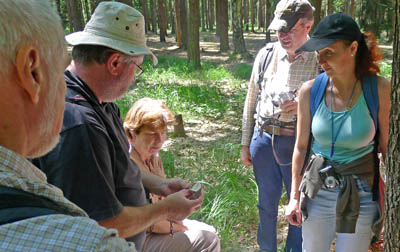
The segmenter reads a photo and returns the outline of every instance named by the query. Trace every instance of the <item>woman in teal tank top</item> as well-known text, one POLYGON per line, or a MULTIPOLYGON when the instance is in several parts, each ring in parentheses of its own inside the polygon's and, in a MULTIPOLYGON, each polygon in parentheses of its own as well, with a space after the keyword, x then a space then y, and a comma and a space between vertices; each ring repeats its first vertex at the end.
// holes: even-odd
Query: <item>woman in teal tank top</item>
POLYGON ((379 204, 372 199, 371 190, 375 176, 375 141, 377 141, 379 151, 386 157, 388 138, 388 128, 390 105, 390 82, 382 77, 377 77, 377 89, 379 101, 378 120, 379 136, 375 137, 376 129, 363 92, 363 82, 380 72, 377 61, 382 58, 377 53, 376 40, 371 33, 362 33, 354 20, 346 14, 338 13, 327 16, 320 22, 311 38, 297 51, 318 51, 319 62, 328 78, 323 99, 312 118, 310 110, 310 97, 314 79, 302 85, 299 97, 299 106, 296 143, 293 156, 291 200, 286 210, 287 219, 293 225, 302 225, 303 235, 303 252, 328 252, 336 235, 336 252, 367 252, 373 235, 379 234, 380 223, 379 204), (303 177, 301 171, 310 137, 314 137, 312 145, 312 161, 303 177))

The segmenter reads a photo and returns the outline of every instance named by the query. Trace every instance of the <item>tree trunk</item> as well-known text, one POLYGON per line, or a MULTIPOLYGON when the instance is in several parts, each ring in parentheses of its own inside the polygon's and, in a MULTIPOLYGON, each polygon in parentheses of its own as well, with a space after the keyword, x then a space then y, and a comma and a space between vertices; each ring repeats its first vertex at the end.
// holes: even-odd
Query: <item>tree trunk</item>
POLYGON ((228 14, 228 0, 217 0, 219 3, 219 12, 218 14, 220 22, 219 26, 220 46, 220 50, 221 52, 225 52, 229 50, 229 44, 228 29, 229 25, 228 14))
POLYGON ((220 0, 216 0, 215 4, 216 14, 216 35, 219 36, 220 36, 220 0))
POLYGON ((150 16, 151 20, 151 31, 156 34, 157 30, 156 17, 155 6, 154 1, 156 0, 150 0, 150 12, 151 18, 150 16))
POLYGON ((132 4, 132 0, 117 0, 115 1, 120 2, 126 4, 130 6, 134 6, 132 4))
POLYGON ((261 0, 258 0, 258 8, 257 6, 258 12, 258 30, 261 30, 259 29, 264 28, 264 19, 263 12, 264 14, 263 7, 264 4, 262 3, 265 1, 261 0))
POLYGON ((243 0, 243 20, 246 33, 247 32, 249 31, 249 19, 248 0, 243 0))
POLYGON ((254 0, 250 0, 250 10, 251 18, 250 16, 251 22, 251 31, 254 32, 255 19, 254 10, 254 0))
POLYGON ((183 119, 181 114, 179 114, 175 116, 174 134, 174 136, 181 137, 185 137, 186 135, 185 133, 183 119))
POLYGON ((199 1, 200 0, 189 0, 189 3, 190 7, 189 7, 191 15, 187 16, 189 17, 188 32, 188 48, 187 52, 188 56, 188 62, 192 64, 193 64, 196 69, 201 69, 200 60, 199 35, 200 20, 199 1))
POLYGON ((232 1, 232 5, 233 25, 233 35, 234 53, 236 54, 240 54, 244 56, 248 55, 245 45, 245 43, 243 35, 243 26, 241 20, 241 10, 242 0, 230 0, 232 1))
POLYGON ((90 0, 91 8, 91 13, 93 14, 94 11, 98 5, 101 1, 102 0, 90 0))
POLYGON ((187 14, 187 0, 181 0, 179 1, 180 5, 179 12, 180 17, 181 31, 181 45, 185 50, 187 49, 188 33, 187 14))
POLYGON ((69 26, 69 32, 72 33, 74 28, 73 29, 73 24, 72 17, 70 13, 71 13, 71 9, 70 11, 71 7, 69 2, 68 0, 65 2, 67 9, 68 18, 69 26))
POLYGON ((88 0, 85 0, 81 3, 84 3, 84 6, 86 18, 86 22, 90 19, 91 15, 91 14, 89 10, 89 4, 88 0))
MULTIPOLYGON (((326 15, 334 14, 333 13, 334 11, 333 0, 327 0, 327 11, 326 15)), ((314 23, 316 24, 315 21, 314 23)))
POLYGON ((214 28, 215 22, 214 5, 214 1, 216 0, 209 0, 208 3, 209 3, 208 5, 208 9, 210 24, 209 31, 212 31, 214 28))
POLYGON ((201 11, 202 19, 201 23, 202 31, 205 32, 206 30, 207 25, 206 18, 207 13, 206 8, 206 0, 202 0, 201 5, 202 13, 201 11))
POLYGON ((166 42, 167 23, 166 10, 165 4, 165 0, 158 0, 159 19, 160 33, 160 42, 166 42))
POLYGON ((175 0, 175 4, 176 22, 176 43, 178 47, 180 47, 182 46, 181 37, 181 31, 180 14, 180 1, 183 1, 181 0, 175 0))
POLYGON ((144 17, 145 21, 145 33, 147 34, 149 30, 150 26, 149 25, 149 21, 150 21, 148 17, 148 7, 147 2, 149 1, 145 0, 141 0, 142 9, 142 13, 144 17))
POLYGON ((169 0, 169 10, 170 16, 169 14, 171 26, 171 34, 175 34, 176 32, 175 16, 174 11, 173 5, 172 1, 174 0, 169 0))
POLYGON ((74 32, 78 31, 82 31, 84 27, 84 23, 82 11, 82 5, 80 0, 67 0, 67 1, 69 4, 69 9, 68 7, 69 15, 69 16, 71 19, 73 30, 74 32))
POLYGON ((314 24, 312 30, 311 29, 310 34, 312 34, 316 25, 320 22, 321 18, 321 14, 322 0, 312 0, 311 2, 315 9, 314 14, 314 24))
POLYGON ((266 8, 265 14, 265 18, 266 36, 266 42, 270 42, 271 40, 271 33, 269 29, 268 31, 268 28, 272 20, 273 13, 272 15, 273 10, 271 6, 271 4, 268 0, 266 1, 265 10, 266 8))
POLYGON ((400 183, 400 152, 399 145, 400 127, 399 123, 400 117, 400 59, 400 0, 394 0, 394 15, 395 23, 393 49, 393 58, 392 71, 393 75, 391 83, 392 88, 391 99, 391 114, 389 126, 389 135, 387 173, 388 174, 386 183, 385 204, 385 214, 384 239, 385 243, 384 250, 386 252, 400 252, 400 197, 399 193, 400 183))

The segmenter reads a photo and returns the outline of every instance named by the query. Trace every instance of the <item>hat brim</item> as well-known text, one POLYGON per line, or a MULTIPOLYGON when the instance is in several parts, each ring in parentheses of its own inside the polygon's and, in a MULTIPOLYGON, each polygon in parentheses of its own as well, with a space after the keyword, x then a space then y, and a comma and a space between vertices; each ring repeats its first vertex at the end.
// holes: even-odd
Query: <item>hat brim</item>
POLYGON ((269 24, 268 30, 274 30, 278 32, 280 32, 291 31, 289 30, 293 27, 288 27, 290 26, 287 22, 287 21, 277 18, 274 18, 270 25, 269 24))
POLYGON ((307 52, 317 51, 322 49, 330 45, 339 39, 327 38, 323 38, 325 39, 319 38, 312 38, 310 39, 298 49, 297 48, 296 53, 302 51, 309 51, 307 52))
POLYGON ((131 43, 123 41, 101 36, 94 34, 81 31, 82 32, 77 32, 69 34, 70 35, 65 36, 66 41, 73 46, 86 44, 87 45, 98 45, 105 46, 132 56, 139 55, 146 55, 150 57, 155 66, 158 62, 157 57, 146 47, 141 46, 131 43))

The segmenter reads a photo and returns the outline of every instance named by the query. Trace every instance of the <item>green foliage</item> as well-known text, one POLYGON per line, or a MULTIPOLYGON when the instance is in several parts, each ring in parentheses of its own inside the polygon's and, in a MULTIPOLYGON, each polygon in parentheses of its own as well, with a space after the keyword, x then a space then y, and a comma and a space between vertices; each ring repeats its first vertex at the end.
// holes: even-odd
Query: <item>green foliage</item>
POLYGON ((390 60, 386 60, 381 62, 380 63, 380 69, 381 71, 379 75, 380 75, 386 78, 390 79, 392 76, 392 61, 390 60))

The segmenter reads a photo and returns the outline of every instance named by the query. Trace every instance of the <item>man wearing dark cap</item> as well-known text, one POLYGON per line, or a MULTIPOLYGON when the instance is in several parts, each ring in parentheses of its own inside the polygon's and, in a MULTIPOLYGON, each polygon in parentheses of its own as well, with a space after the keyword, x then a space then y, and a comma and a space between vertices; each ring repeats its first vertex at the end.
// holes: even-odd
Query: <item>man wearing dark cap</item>
MULTIPOLYGON (((254 64, 244 108, 242 132, 242 149, 241 158, 243 163, 247 166, 253 165, 255 176, 259 191, 259 198, 258 202, 259 216, 258 241, 261 251, 277 251, 277 221, 278 209, 284 183, 286 192, 291 192, 291 161, 295 140, 297 107, 296 92, 303 82, 315 78, 319 70, 315 52, 304 52, 296 53, 297 49, 307 41, 309 32, 313 24, 313 6, 306 0, 281 0, 276 7, 274 19, 268 29, 275 30, 279 41, 274 43, 269 43, 259 51, 254 64)), ((301 228, 290 225, 286 242, 286 251, 300 252, 302 248, 301 228)))
POLYGON ((143 15, 135 9, 125 4, 109 1, 100 3, 83 31, 70 34, 66 38, 67 42, 73 46, 71 63, 64 74, 67 85, 67 90, 63 124, 60 136, 60 142, 52 152, 34 161, 46 174, 50 182, 62 189, 65 196, 86 211, 90 217, 104 227, 116 229, 121 237, 134 242, 138 251, 209 251, 218 252, 220 248, 218 235, 189 237, 174 233, 174 221, 180 221, 199 209, 203 200, 203 192, 198 199, 189 199, 193 192, 189 191, 190 183, 181 179, 166 179, 144 172, 140 172, 138 167, 130 158, 129 150, 130 146, 124 131, 119 109, 113 101, 121 97, 143 71, 141 66, 145 56, 149 56, 156 65, 157 59, 146 45, 143 15), (170 220, 170 230, 166 235, 157 235, 158 239, 146 240, 146 231, 155 223, 162 220, 170 220), (144 187, 154 194, 165 196, 165 199, 153 204, 147 204, 144 187))

